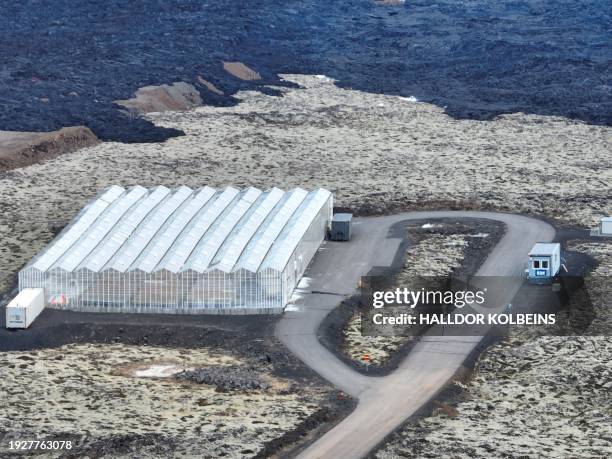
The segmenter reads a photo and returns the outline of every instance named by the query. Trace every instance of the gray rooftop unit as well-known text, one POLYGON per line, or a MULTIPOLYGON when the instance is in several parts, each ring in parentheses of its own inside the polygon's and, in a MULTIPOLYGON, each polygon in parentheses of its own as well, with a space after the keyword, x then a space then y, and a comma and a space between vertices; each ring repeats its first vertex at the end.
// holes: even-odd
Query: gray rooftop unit
POLYGON ((129 189, 113 186, 91 201, 61 233, 19 273, 19 289, 44 288, 46 305, 53 308, 101 312, 231 313, 236 314, 281 312, 325 236, 333 209, 333 196, 328 190, 320 189, 309 192, 299 188, 286 192, 274 187, 264 192, 253 187, 242 190, 230 187, 218 190, 208 187, 195 190, 185 187, 171 189, 161 186, 149 189, 138 186, 129 189))
POLYGON ((338 213, 333 216, 331 223, 330 234, 330 239, 334 241, 349 241, 351 236, 351 232, 352 220, 353 215, 350 213, 338 213))

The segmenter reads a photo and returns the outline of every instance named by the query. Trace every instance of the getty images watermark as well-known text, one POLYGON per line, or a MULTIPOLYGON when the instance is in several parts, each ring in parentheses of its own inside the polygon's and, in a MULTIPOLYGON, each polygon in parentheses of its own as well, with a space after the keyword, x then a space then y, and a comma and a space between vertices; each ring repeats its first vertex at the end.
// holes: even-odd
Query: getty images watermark
MULTIPOLYGON (((373 323, 377 325, 495 325, 537 325, 541 324, 552 325, 556 323, 556 315, 552 313, 542 314, 534 313, 511 314, 512 305, 510 303, 503 308, 504 312, 473 312, 455 311, 451 313, 436 312, 402 313, 398 315, 386 315, 382 312, 374 313, 372 317, 373 323)), ((447 308, 453 306, 459 310, 465 307, 484 306, 486 297, 487 289, 472 291, 454 291, 426 290, 422 288, 416 291, 404 287, 389 291, 374 291, 372 296, 373 300, 372 305, 374 309, 382 309, 385 305, 402 306, 415 310, 418 305, 422 307, 441 306, 447 308)))
MULTIPOLYGON (((506 335, 512 327, 537 327, 539 334, 560 335, 588 334, 590 326, 597 315, 591 303, 583 278, 575 277, 566 277, 544 285, 528 284, 523 277, 475 277, 465 280, 442 277, 416 277, 399 281, 393 277, 377 276, 362 277, 359 301, 362 318, 362 334, 367 335, 421 335, 425 332, 429 335, 452 335, 457 336, 506 335)), ((597 334, 602 334, 599 328, 597 334)))

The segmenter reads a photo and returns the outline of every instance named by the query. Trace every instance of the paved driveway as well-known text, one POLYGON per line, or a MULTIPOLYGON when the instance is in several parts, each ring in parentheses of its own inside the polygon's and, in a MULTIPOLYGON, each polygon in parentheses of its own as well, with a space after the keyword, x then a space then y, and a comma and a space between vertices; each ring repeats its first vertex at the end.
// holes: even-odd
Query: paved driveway
POLYGON ((301 293, 302 297, 291 306, 277 326, 276 334, 289 349, 316 372, 342 390, 359 399, 358 406, 350 415, 301 453, 300 458, 348 459, 363 457, 374 448, 389 434, 439 392, 455 373, 481 340, 481 336, 448 337, 435 335, 434 329, 416 345, 393 373, 384 377, 365 376, 348 367, 320 343, 317 334, 318 327, 329 312, 339 304, 343 296, 355 293, 359 279, 375 266, 390 266, 402 241, 401 235, 394 235, 391 228, 396 224, 406 220, 445 218, 476 218, 497 220, 506 224, 507 232, 482 264, 477 276, 516 276, 516 282, 508 282, 502 292, 498 292, 487 307, 501 307, 510 302, 520 287, 523 268, 527 254, 535 242, 553 240, 555 229, 545 222, 519 215, 471 211, 438 211, 433 212, 413 212, 381 217, 355 218, 354 223, 354 236, 350 243, 327 242, 323 245, 306 275, 311 279, 306 291, 301 293))

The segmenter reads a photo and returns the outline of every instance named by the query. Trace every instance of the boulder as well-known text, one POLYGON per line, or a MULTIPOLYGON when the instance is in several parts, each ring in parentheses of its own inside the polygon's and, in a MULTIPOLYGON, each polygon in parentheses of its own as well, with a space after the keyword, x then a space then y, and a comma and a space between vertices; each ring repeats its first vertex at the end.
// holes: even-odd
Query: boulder
POLYGON ((198 91, 193 85, 183 82, 176 82, 170 85, 146 86, 137 90, 133 98, 125 100, 116 100, 115 103, 127 109, 132 112, 139 113, 161 112, 168 111, 181 111, 190 109, 202 105, 202 100, 198 91))
POLYGON ((260 74, 254 70, 250 68, 241 62, 223 62, 223 66, 224 70, 232 75, 237 78, 246 81, 262 80, 260 74))

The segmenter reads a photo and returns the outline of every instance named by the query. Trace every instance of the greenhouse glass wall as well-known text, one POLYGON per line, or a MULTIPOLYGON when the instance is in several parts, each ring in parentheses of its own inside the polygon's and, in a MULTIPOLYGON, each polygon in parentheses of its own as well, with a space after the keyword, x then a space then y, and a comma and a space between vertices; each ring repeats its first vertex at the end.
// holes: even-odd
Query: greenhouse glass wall
POLYGON ((162 186, 150 189, 137 186, 129 189, 113 186, 87 205, 50 245, 33 259, 19 274, 19 290, 30 287, 44 288, 46 303, 49 307, 82 311, 180 313, 276 313, 281 312, 325 236, 332 215, 333 195, 321 188, 310 192, 298 188, 285 192, 276 187, 264 192, 254 188, 240 190, 230 187, 219 190, 207 187, 196 190, 184 187, 172 190, 162 186))

